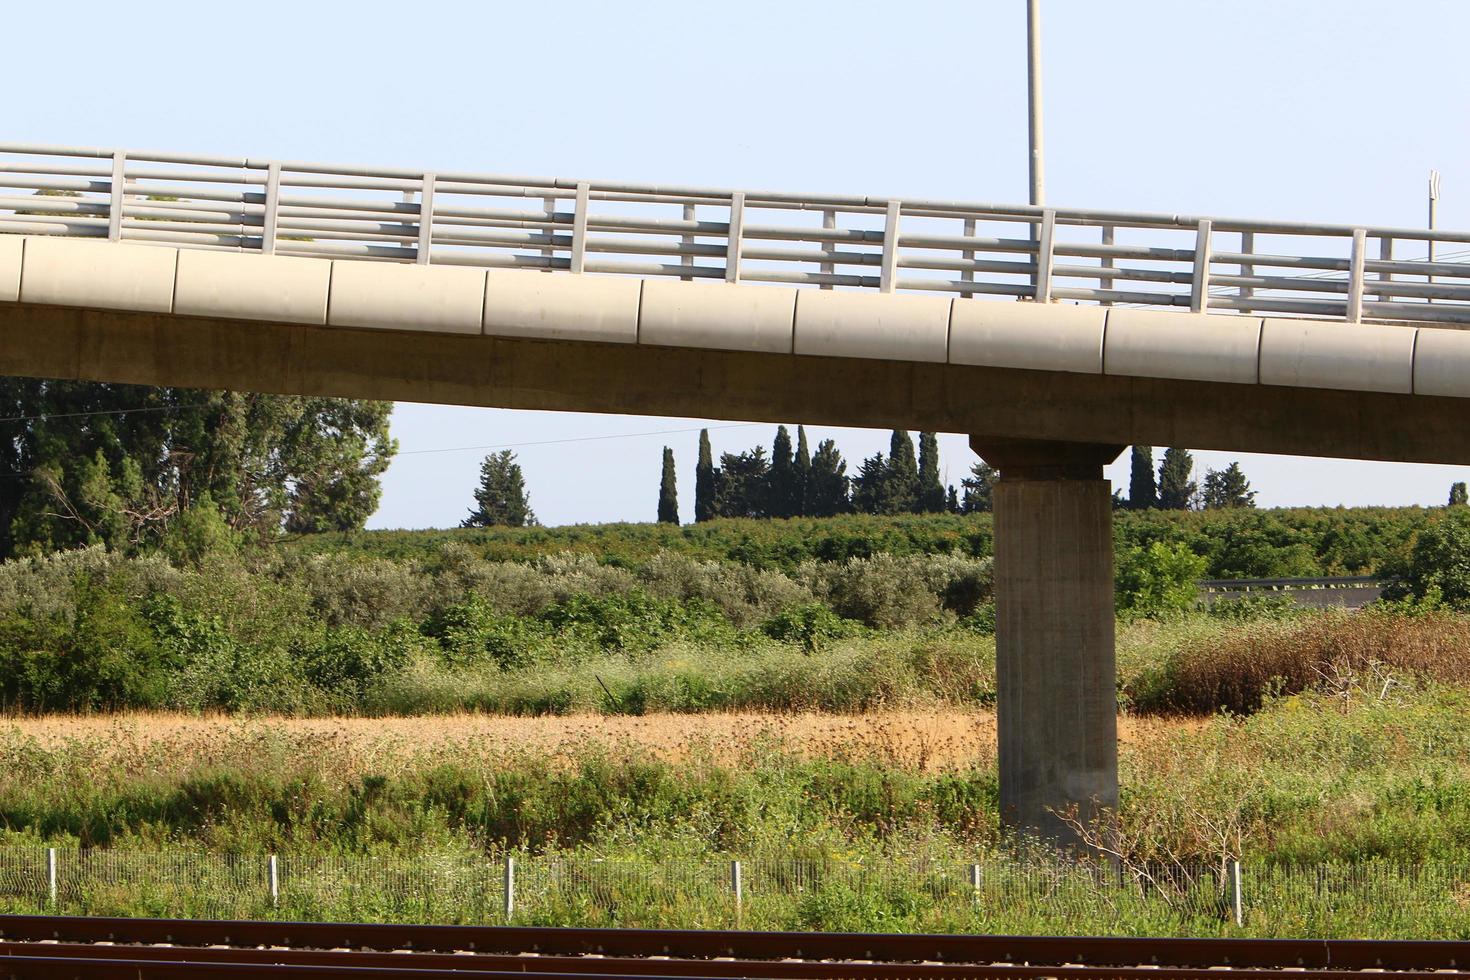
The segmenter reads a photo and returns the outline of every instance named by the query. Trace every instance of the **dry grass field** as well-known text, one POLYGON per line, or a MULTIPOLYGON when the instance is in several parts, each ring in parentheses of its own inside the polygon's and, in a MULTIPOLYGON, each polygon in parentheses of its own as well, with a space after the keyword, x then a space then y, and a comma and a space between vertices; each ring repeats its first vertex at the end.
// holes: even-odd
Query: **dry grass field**
MULTIPOLYGON (((46 749, 85 742, 95 753, 197 760, 211 756, 211 747, 257 737, 301 751, 368 764, 429 750, 440 756, 462 752, 469 758, 524 752, 562 759, 581 755, 591 748, 640 751, 669 762, 696 756, 721 764, 736 764, 758 745, 767 744, 801 756, 889 762, 904 769, 931 771, 989 761, 996 754, 994 712, 944 709, 847 715, 820 713, 726 713, 629 716, 582 715, 515 717, 470 714, 379 718, 237 718, 166 713, 21 717, 0 720, 0 740, 33 740, 46 749)), ((1124 746, 1140 744, 1205 722, 1120 717, 1120 735, 1124 746)))

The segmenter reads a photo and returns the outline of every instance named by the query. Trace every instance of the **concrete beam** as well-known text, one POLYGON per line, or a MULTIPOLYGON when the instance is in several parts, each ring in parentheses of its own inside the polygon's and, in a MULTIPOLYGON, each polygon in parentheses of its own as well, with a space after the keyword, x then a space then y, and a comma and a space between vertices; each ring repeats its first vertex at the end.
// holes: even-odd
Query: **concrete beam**
POLYGON ((0 303, 0 374, 535 409, 919 429, 1015 439, 1107 444, 1174 445, 1202 449, 1458 464, 1470 464, 1470 398, 1143 378, 848 357, 828 357, 373 329, 0 303))
POLYGON ((1117 809, 1118 794, 1112 521, 1110 487, 1101 470, 1121 452, 1123 446, 972 438, 972 448, 1001 472, 994 494, 998 754, 1001 820, 1011 830, 1068 847, 1082 843, 1071 821, 1092 827, 1117 809))

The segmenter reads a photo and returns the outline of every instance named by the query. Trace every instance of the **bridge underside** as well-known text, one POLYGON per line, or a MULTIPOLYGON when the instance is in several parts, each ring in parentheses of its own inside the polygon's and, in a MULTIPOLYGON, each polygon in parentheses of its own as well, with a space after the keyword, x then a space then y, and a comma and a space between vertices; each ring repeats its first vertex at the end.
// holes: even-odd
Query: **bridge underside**
POLYGON ((0 303, 0 374, 528 409, 806 423, 967 433, 975 437, 1124 445, 1135 444, 1395 461, 1470 464, 1470 399, 905 362, 358 329, 0 303))

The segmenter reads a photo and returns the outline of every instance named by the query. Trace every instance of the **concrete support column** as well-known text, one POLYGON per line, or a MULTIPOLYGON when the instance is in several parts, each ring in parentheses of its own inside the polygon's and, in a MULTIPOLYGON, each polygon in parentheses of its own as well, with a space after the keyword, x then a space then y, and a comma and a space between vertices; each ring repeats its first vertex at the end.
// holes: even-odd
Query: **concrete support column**
POLYGON ((1110 486, 1101 469, 1121 452, 1123 446, 975 438, 971 447, 1001 473, 994 491, 995 583, 997 621, 998 737, 1001 817, 1006 827, 1065 847, 1077 844, 1076 837, 1059 815, 1072 811, 1089 823, 1102 808, 1115 809, 1118 797, 1112 523, 1110 486))

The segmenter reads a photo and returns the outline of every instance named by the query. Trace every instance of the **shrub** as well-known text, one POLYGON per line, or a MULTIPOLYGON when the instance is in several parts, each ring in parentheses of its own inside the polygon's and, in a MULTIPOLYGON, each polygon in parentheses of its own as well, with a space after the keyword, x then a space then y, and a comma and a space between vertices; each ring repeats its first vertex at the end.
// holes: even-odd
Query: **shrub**
POLYGON ((1341 684, 1372 669, 1395 671, 1429 680, 1459 685, 1470 683, 1470 621, 1441 613, 1415 617, 1367 612, 1348 614, 1333 612, 1282 622, 1261 621, 1228 633, 1187 642, 1171 655, 1160 676, 1131 689, 1136 707, 1142 711, 1206 714, 1221 710, 1243 714, 1257 711, 1269 696, 1341 684))
POLYGON ((1172 544, 1156 541, 1145 547, 1131 547, 1119 554, 1116 567, 1115 592, 1118 610, 1122 613, 1151 618, 1186 612, 1194 607, 1198 594, 1198 580, 1204 576, 1207 563, 1183 544, 1172 544))
POLYGON ((762 632, 778 641, 797 644, 809 652, 816 650, 833 638, 853 635, 853 623, 838 616, 823 604, 806 603, 788 609, 765 621, 761 627, 762 632))

